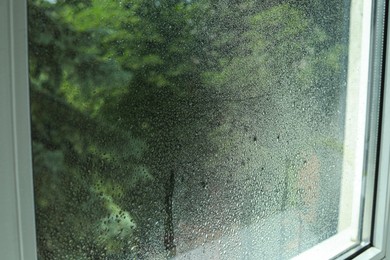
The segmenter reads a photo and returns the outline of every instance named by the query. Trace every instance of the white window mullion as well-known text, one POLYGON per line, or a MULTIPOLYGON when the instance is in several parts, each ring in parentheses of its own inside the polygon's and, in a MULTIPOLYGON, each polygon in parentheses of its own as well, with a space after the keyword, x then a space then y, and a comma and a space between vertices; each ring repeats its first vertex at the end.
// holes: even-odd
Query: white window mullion
MULTIPOLYGON (((375 260, 384 259, 390 259, 390 198, 390 56, 389 58, 390 42, 387 38, 387 55, 385 58, 385 67, 384 71, 385 75, 383 99, 381 134, 378 166, 378 175, 376 191, 376 199, 374 223, 374 235, 372 239, 372 243, 373 247, 367 250, 354 259, 359 260, 371 259, 375 260)), ((388 20, 387 36, 390 32, 389 22, 388 20)))
POLYGON ((0 4, 0 48, 0 168, 0 258, 9 260, 30 259, 36 259, 36 251, 33 195, 31 153, 31 140, 30 133, 27 56, 27 25, 26 0, 2 0, 0 4))

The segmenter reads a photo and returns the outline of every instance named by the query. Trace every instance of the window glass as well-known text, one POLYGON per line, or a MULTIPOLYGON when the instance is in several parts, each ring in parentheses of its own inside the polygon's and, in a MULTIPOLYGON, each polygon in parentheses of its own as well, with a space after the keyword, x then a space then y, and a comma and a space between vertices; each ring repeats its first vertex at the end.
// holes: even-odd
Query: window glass
POLYGON ((35 200, 38 250, 39 259, 228 259, 288 259, 340 232, 351 223, 350 217, 342 226, 340 205, 343 189, 342 180, 345 167, 345 128, 347 103, 350 1, 329 0, 291 1, 175 0, 83 0, 28 0, 29 58, 35 200))

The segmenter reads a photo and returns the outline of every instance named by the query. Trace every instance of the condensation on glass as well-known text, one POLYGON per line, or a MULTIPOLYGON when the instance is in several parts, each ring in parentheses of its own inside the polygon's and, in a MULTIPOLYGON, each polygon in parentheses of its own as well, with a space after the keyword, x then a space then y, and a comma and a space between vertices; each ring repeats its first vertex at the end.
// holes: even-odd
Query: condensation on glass
POLYGON ((302 1, 162 0, 91 0, 87 1, 43 0, 29 0, 29 56, 35 199, 39 259, 261 259, 289 259, 339 232, 339 208, 341 188, 347 80, 349 19, 349 1, 321 0, 302 1))

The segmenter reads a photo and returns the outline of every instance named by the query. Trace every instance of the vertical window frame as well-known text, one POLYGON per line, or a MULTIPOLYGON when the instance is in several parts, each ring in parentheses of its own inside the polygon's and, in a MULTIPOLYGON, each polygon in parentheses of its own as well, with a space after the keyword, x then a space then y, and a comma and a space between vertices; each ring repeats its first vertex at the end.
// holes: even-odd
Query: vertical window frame
POLYGON ((0 37, 0 151, 1 158, 0 165, 0 239, 0 258, 12 260, 14 259, 33 260, 37 258, 33 188, 32 161, 31 147, 30 118, 28 76, 27 33, 27 5, 25 0, 1 0, 0 5, 0 33, 4 37, 0 37))
MULTIPOLYGON (((390 89, 390 56, 388 50, 390 50, 390 42, 388 38, 390 33, 389 6, 382 7, 387 11, 385 22, 383 61, 379 66, 382 66, 382 71, 383 77, 376 79, 382 86, 382 99, 380 124, 378 128, 379 133, 377 161, 375 166, 376 170, 376 175, 371 174, 367 181, 368 185, 375 185, 374 196, 374 201, 371 207, 373 211, 371 244, 369 248, 361 253, 356 255, 354 259, 360 260, 367 259, 379 260, 380 259, 389 259, 390 251, 390 175, 390 89)), ((375 55, 377 44, 373 44, 373 49, 371 55, 375 55)), ((371 83, 375 82, 375 76, 380 77, 380 75, 374 75, 371 83)), ((383 1, 383 4, 387 4, 387 1, 383 1)), ((374 73, 378 73, 374 67, 374 73)))

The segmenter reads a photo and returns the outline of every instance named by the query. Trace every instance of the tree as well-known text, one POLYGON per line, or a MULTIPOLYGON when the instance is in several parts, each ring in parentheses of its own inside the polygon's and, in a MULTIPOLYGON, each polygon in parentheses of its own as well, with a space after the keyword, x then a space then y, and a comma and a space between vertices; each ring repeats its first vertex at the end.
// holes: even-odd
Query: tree
POLYGON ((39 251, 42 258, 57 258, 62 254, 76 259, 129 257, 152 258, 176 255, 177 243, 181 243, 179 251, 191 249, 202 234, 217 233, 224 229, 250 224, 259 216, 264 217, 298 204, 296 176, 307 158, 311 158, 316 144, 328 142, 320 137, 325 134, 332 136, 337 126, 324 132, 310 121, 326 108, 329 123, 335 118, 338 105, 334 101, 339 91, 319 82, 340 85, 337 80, 325 81, 325 77, 343 75, 339 57, 345 54, 345 46, 326 27, 329 23, 316 22, 320 14, 310 16, 307 6, 324 4, 271 1, 264 3, 257 1, 159 1, 135 0, 118 1, 104 0, 47 2, 42 0, 29 0, 29 44, 34 167, 39 251), (331 102, 320 103, 317 91, 321 91, 331 102), (189 236, 189 229, 197 230, 193 236, 189 236), (291 130, 292 125, 296 126, 301 132, 291 130), (271 203, 267 198, 271 195, 275 198, 271 203))

